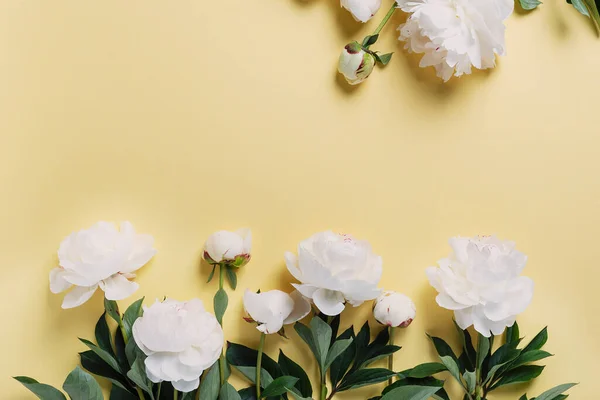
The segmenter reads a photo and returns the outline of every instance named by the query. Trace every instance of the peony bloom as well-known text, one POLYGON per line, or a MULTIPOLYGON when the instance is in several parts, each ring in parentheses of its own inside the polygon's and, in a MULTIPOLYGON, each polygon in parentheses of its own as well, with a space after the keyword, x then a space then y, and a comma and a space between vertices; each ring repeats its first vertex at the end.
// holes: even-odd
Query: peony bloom
POLYGON ((138 289, 139 285, 129 280, 135 276, 134 272, 143 266, 155 255, 156 251, 153 247, 154 239, 149 235, 137 234, 130 222, 122 222, 119 231, 113 223, 99 222, 90 228, 73 233, 63 240, 58 251, 59 267, 53 269, 50 273, 50 290, 55 294, 65 291, 74 286, 65 296, 62 305, 64 309, 76 307, 86 302, 99 286, 105 293, 105 297, 110 300, 120 300, 128 297, 138 289))
POLYGON ((514 2, 509 0, 472 1, 468 0, 398 0, 398 6, 404 11, 411 14, 406 23, 399 26, 400 35, 399 40, 406 42, 405 47, 409 52, 424 53, 420 63, 421 67, 434 66, 438 77, 448 82, 452 75, 458 76, 471 73, 472 66, 478 69, 494 68, 495 64, 495 55, 505 55, 505 29, 504 22, 513 12, 514 2))
POLYGON ((257 329, 266 334, 278 333, 284 325, 291 324, 304 318, 311 311, 311 306, 297 290, 290 294, 277 290, 273 290, 261 293, 254 293, 247 289, 244 295, 243 301, 245 309, 252 319, 258 323, 257 329))
POLYGON ((364 23, 371 19, 375 15, 379 9, 381 5, 381 0, 341 0, 341 6, 348 10, 353 16, 356 20, 364 23))
POLYGON ((452 238, 449 242, 453 250, 452 256, 438 261, 439 267, 431 267, 426 270, 430 283, 439 293, 436 299, 440 306, 454 311, 456 322, 463 330, 473 325, 478 332, 487 337, 501 334, 505 328, 513 325, 517 315, 524 311, 532 300, 534 284, 530 278, 519 276, 526 264, 527 256, 516 250, 514 242, 502 241, 493 236, 469 238, 452 238))
POLYGON ((225 263, 230 266, 236 267, 240 267, 248 263, 250 259, 251 243, 251 231, 248 229, 241 229, 234 232, 226 231, 219 231, 212 234, 207 240, 204 246, 204 259, 212 265, 221 263, 225 263))
POLYGON ((175 389, 184 392, 194 391, 199 385, 199 379, 203 372, 217 361, 223 348, 224 336, 222 329, 213 315, 205 311, 202 301, 194 299, 184 303, 169 299, 162 302, 156 301, 151 307, 144 307, 144 315, 137 319, 133 326, 133 336, 137 345, 147 356, 145 360, 146 373, 151 382, 158 383, 164 381, 170 381, 175 389))
POLYGON ((374 303, 373 313, 376 320, 380 323, 387 326, 404 328, 409 326, 416 316, 416 307, 412 300, 407 296, 403 294, 390 291, 386 291, 377 298, 374 303))
POLYGON ((364 51, 359 43, 355 41, 345 46, 339 58, 338 71, 343 74, 348 83, 352 85, 356 85, 364 81, 371 73, 375 65, 375 58, 370 54, 364 51))
POLYGON ((292 284, 304 296, 311 299, 317 308, 326 315, 333 316, 340 314, 344 310, 346 301, 356 307, 365 301, 375 299, 382 291, 377 288, 382 272, 382 262, 381 257, 373 253, 370 244, 365 241, 356 240, 352 236, 343 234, 336 234, 330 231, 326 231, 314 235, 300 243, 298 247, 298 256, 287 251, 285 255, 287 268, 294 277, 303 284, 292 284))

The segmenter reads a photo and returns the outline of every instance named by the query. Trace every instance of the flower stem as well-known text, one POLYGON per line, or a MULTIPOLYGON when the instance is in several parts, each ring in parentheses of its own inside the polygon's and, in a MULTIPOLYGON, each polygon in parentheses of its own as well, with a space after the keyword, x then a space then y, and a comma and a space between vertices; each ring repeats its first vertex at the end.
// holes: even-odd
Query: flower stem
POLYGON ((178 398, 178 391, 175 389, 174 388, 173 395, 173 400, 177 400, 178 398))
POLYGON ((374 32, 373 35, 379 34, 383 28, 387 23, 391 17, 394 13, 397 7, 395 6, 397 5, 395 0, 394 1, 392 6, 389 10, 383 19, 374 32))
MULTIPOLYGON (((389 331, 389 344, 390 346, 394 344, 394 339, 393 337, 395 328, 392 326, 390 326, 389 331)), ((393 353, 389 355, 388 360, 388 368, 391 372, 392 371, 394 370, 393 353)), ((390 377, 388 381, 388 385, 392 385, 393 383, 393 377, 390 377)))
POLYGON ((161 381, 158 385, 157 396, 156 394, 156 399, 160 399, 160 395, 162 386, 162 382, 161 381))
POLYGON ((325 379, 325 377, 323 376, 321 376, 321 387, 320 400, 326 400, 327 390, 325 379))
POLYGON ((260 380, 261 376, 261 371, 262 359, 263 349, 265 341, 265 337, 266 337, 265 333, 261 333, 260 342, 258 349, 257 361, 256 374, 255 382, 256 384, 256 398, 260 400, 261 384, 260 380))
MULTIPOLYGON (((222 349, 222 351, 219 360, 220 384, 222 386, 225 382, 225 356, 222 349)), ((224 284, 225 268, 226 268, 224 264, 219 264, 219 290, 223 290, 224 284)), ((221 322, 221 327, 223 330, 223 319, 221 322)))

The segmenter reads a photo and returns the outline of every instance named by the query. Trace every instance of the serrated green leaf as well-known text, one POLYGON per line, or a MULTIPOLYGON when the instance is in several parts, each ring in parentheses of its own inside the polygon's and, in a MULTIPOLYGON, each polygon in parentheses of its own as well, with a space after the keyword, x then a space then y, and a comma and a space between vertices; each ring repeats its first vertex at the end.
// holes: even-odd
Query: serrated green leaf
POLYGON ((219 364, 219 360, 217 360, 208 371, 205 375, 200 386, 199 398, 205 400, 217 400, 219 394, 220 388, 220 379, 219 364))
POLYGON ((94 378, 89 373, 84 372, 78 365, 67 377, 63 385, 63 389, 70 396, 71 400, 104 400, 101 388, 94 378))
POLYGON ((419 386, 413 385, 408 385, 404 386, 401 386, 394 389, 385 394, 380 400, 427 400, 435 393, 441 388, 437 387, 419 386))
POLYGON ((447 367, 443 364, 434 362, 427 363, 421 364, 411 369, 408 373, 408 377, 413 378, 424 378, 429 376, 440 372, 447 371, 447 367))
POLYGON ((17 376, 13 378, 18 381, 22 384, 29 390, 36 395, 39 399, 44 400, 66 400, 66 397, 58 390, 52 386, 40 383, 34 379, 29 377, 23 376, 17 376))
POLYGON ((281 376, 270 383, 264 390, 261 394, 261 397, 266 397, 279 396, 285 393, 290 389, 293 388, 298 380, 298 378, 290 376, 281 376))
POLYGON ((574 383, 567 383, 569 384, 565 384, 559 385, 553 388, 546 391, 540 395, 535 398, 535 400, 558 400, 558 396, 560 396, 560 395, 574 386, 578 384, 574 383))
POLYGON ((535 9, 538 5, 543 4, 538 0, 519 0, 519 2, 521 6, 524 10, 531 10, 535 9))
POLYGON ((214 305, 214 309, 215 315, 219 323, 222 324, 222 320, 228 305, 228 298, 227 294, 224 289, 220 288, 216 293, 213 301, 214 305))

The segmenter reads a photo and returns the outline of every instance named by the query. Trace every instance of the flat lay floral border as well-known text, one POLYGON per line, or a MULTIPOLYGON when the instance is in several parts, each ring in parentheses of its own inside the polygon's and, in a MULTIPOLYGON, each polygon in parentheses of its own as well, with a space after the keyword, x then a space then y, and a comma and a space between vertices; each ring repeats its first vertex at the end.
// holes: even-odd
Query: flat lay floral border
MULTIPOLYGON (((494 68, 496 64, 496 55, 501 56, 506 55, 505 30, 505 21, 513 14, 516 0, 490 0, 484 1, 462 0, 395 0, 374 32, 360 41, 353 41, 345 46, 339 58, 338 69, 350 85, 357 85, 369 77, 377 64, 382 65, 389 64, 393 53, 381 53, 371 48, 377 41, 381 32, 397 9, 409 15, 408 19, 397 28, 399 35, 398 40, 405 42, 404 49, 411 53, 423 54, 419 67, 434 67, 437 76, 446 82, 452 78, 471 73, 473 68, 478 69, 494 68)), ((348 10, 357 22, 366 22, 376 15, 382 4, 382 0, 341 0, 341 6, 348 10)), ((600 32, 600 0, 566 0, 578 11, 592 20, 596 28, 600 32)), ((524 10, 533 10, 542 4, 539 0, 518 0, 524 10)))
MULTIPOLYGON (((395 371, 394 356, 401 348, 394 343, 395 329, 407 329, 416 316, 416 305, 404 294, 379 288, 384 263, 367 241, 329 231, 318 233, 299 243, 297 252, 286 252, 284 257, 287 268, 296 281, 293 291, 246 289, 243 296, 245 315, 240 317, 255 326, 260 343, 256 350, 239 343, 227 342, 223 318, 229 303, 228 289, 237 289, 237 272, 251 261, 251 233, 249 229, 216 232, 209 237, 204 246, 203 257, 212 269, 208 281, 218 280, 212 314, 199 299, 180 301, 170 298, 157 299, 148 306, 140 298, 122 312, 117 302, 130 296, 140 287, 134 280, 136 272, 156 254, 151 236, 136 233, 131 223, 123 221, 118 229, 113 223, 100 222, 90 228, 73 233, 62 242, 58 251, 59 265, 50 272, 50 290, 54 293, 66 292, 61 306, 66 309, 81 306, 99 289, 104 292, 104 310, 95 327, 95 341, 80 339, 89 350, 80 353, 80 364, 67 377, 62 388, 71 400, 104 400, 97 379, 111 382, 110 400, 148 399, 153 400, 195 399, 212 400, 269 399, 330 400, 339 393, 370 385, 383 384, 381 394, 369 400, 449 400, 443 378, 456 380, 464 392, 463 400, 493 399, 492 391, 503 386, 531 381, 542 373, 544 366, 533 364, 552 355, 542 349, 549 337, 546 327, 524 346, 515 318, 527 308, 533 297, 534 281, 521 275, 528 258, 517 250, 514 243, 491 236, 450 239, 451 255, 425 271, 430 283, 438 291, 437 304, 454 312, 454 324, 462 346, 456 354, 443 338, 429 336, 440 360, 436 362, 426 362, 407 370, 395 371), (292 343, 308 350, 314 356, 319 372, 319 382, 311 382, 305 369, 279 349, 277 361, 269 356, 268 335, 277 334, 287 338, 286 331, 291 325, 303 343, 292 343), (358 307, 371 302, 377 327, 364 322, 339 333, 340 320, 346 307, 358 307), (227 381, 234 371, 247 379, 247 387, 236 389, 227 381), (109 319, 113 319, 117 329, 109 328, 109 319)), ((27 376, 15 376, 17 380, 39 398, 45 400, 66 400, 65 393, 27 376)), ((531 400, 563 400, 574 383, 558 385, 531 400)), ((524 393, 518 400, 530 399, 524 393)))

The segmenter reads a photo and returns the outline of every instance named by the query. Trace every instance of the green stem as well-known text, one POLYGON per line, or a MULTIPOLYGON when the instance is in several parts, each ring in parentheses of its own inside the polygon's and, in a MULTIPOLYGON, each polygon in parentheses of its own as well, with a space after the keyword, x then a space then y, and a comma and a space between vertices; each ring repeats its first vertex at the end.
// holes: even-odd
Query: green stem
POLYGON ((332 325, 331 324, 334 318, 333 316, 327 316, 327 321, 326 321, 328 325, 332 325))
POLYGON ((384 18, 374 32, 373 35, 379 34, 383 28, 387 23, 391 17, 394 13, 397 7, 396 6, 396 1, 394 1, 392 6, 387 13, 384 18))
POLYGON ((326 400, 327 390, 327 389, 324 376, 321 376, 321 387, 320 400, 326 400))
POLYGON ((260 380, 261 376, 261 372, 262 360, 263 349, 265 341, 265 337, 266 337, 265 333, 261 333, 260 342, 258 350, 257 360, 256 375, 255 379, 256 389, 256 398, 260 400, 261 384, 260 380))
MULTIPOLYGON (((225 356, 223 350, 219 358, 220 385, 222 386, 225 382, 225 356)), ((219 290, 223 290, 224 286, 225 266, 224 264, 219 264, 219 290)), ((223 330, 223 319, 221 322, 221 327, 223 330)))
POLYGON ((173 395, 173 400, 177 400, 178 398, 178 391, 175 389, 174 388, 173 395))
MULTIPOLYGON (((122 333, 124 344, 127 345, 129 341, 129 338, 126 332, 121 315, 119 313, 118 327, 122 333)), ((136 389, 139 399, 141 400, 145 400, 145 397, 143 391, 137 386, 136 385, 136 389)))
POLYGON ((157 396, 156 394, 156 399, 160 399, 161 390, 162 386, 162 382, 161 381, 158 385, 157 396))
MULTIPOLYGON (((390 325, 389 332, 389 344, 390 346, 394 344, 394 337, 393 339, 395 327, 391 326, 390 325)), ((388 360, 388 368, 390 371, 394 371, 393 360, 393 353, 389 355, 388 360)), ((392 385, 393 383, 393 377, 390 377, 388 381, 388 385, 392 385)))

